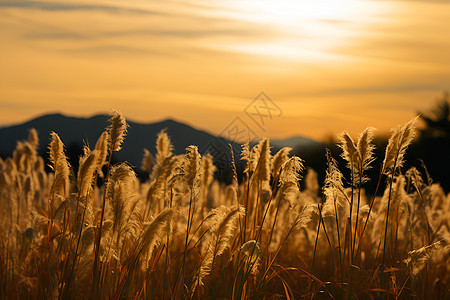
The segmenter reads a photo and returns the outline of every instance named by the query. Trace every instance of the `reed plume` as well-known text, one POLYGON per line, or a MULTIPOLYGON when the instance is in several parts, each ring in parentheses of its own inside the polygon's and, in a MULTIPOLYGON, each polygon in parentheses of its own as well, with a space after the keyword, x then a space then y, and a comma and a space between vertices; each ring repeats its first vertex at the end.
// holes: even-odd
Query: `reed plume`
POLYGON ((39 138, 37 130, 35 128, 31 128, 29 131, 28 138, 27 140, 30 145, 36 150, 38 148, 39 144, 39 138))
POLYGON ((265 138, 260 141, 255 150, 255 153, 258 153, 258 158, 257 165, 255 171, 255 175, 259 180, 267 182, 270 180, 271 166, 271 158, 269 140, 268 138, 265 138))
POLYGON ((119 151, 124 140, 125 136, 127 132, 127 128, 129 127, 123 115, 119 112, 115 110, 113 110, 113 114, 109 121, 111 123, 109 127, 108 126, 109 138, 110 138, 109 143, 110 147, 110 151, 119 151))
POLYGON ((94 150, 84 155, 80 158, 79 169, 77 179, 78 190, 81 197, 87 197, 88 194, 92 186, 94 177, 94 173, 98 170, 98 164, 99 154, 100 154, 98 150, 94 150))
POLYGON ((98 139, 95 146, 95 150, 98 151, 97 170, 98 174, 100 177, 104 177, 103 173, 102 168, 106 163, 107 158, 108 154, 108 143, 109 135, 108 131, 104 131, 98 139))
POLYGON ((395 172, 397 168, 403 167, 404 161, 404 156, 408 147, 411 143, 416 134, 415 131, 415 123, 417 122, 418 116, 417 116, 405 124, 406 125, 396 127, 391 130, 392 133, 389 139, 388 144, 386 148, 385 159, 384 157, 382 172, 386 174, 395 172))
POLYGON ((296 156, 294 156, 285 161, 285 162, 282 166, 279 180, 280 184, 281 185, 289 183, 299 184, 298 183, 301 178, 300 172, 304 171, 303 160, 296 156))
POLYGON ((163 129, 158 133, 157 137, 156 146, 156 150, 157 150, 155 159, 157 164, 161 165, 164 161, 167 158, 173 155, 173 151, 174 149, 169 137, 165 129, 163 129))
POLYGON ((147 257, 151 257, 151 255, 155 246, 172 231, 173 225, 174 209, 167 208, 153 219, 151 222, 144 223, 144 228, 140 239, 137 245, 136 250, 136 258, 145 253, 147 253, 147 257))
POLYGON ((262 252, 258 243, 254 240, 250 240, 243 244, 240 249, 240 252, 243 256, 244 262, 247 269, 246 273, 251 274, 256 276, 258 274, 261 264, 262 256, 262 252))
POLYGON ((204 284, 203 280, 212 270, 216 258, 222 254, 231 247, 232 239, 237 226, 236 224, 239 218, 244 215, 245 211, 242 206, 237 206, 233 208, 222 206, 214 210, 212 223, 210 230, 211 234, 211 239, 209 242, 205 255, 202 260, 201 264, 193 281, 193 285, 191 289, 191 293, 194 293, 197 286, 204 284))
POLYGON ((449 249, 449 245, 445 246, 443 239, 438 241, 430 245, 422 247, 418 249, 414 250, 408 252, 408 257, 402 261, 410 268, 410 270, 412 275, 415 276, 425 267, 427 262, 431 259, 434 254, 438 251, 445 248, 447 250, 449 249))
POLYGON ((147 172, 151 172, 153 166, 155 162, 155 160, 149 150, 144 148, 144 153, 143 158, 141 164, 141 168, 142 170, 147 172))
POLYGON ((62 189, 62 195, 68 194, 70 166, 64 153, 64 145, 59 136, 55 132, 51 132, 51 140, 49 148, 49 158, 51 163, 50 167, 54 170, 55 174, 53 186, 56 193, 61 193, 62 189))
POLYGON ((281 149, 273 156, 272 161, 272 177, 274 177, 278 176, 283 164, 289 159, 289 154, 292 149, 291 147, 285 147, 281 149))
MULTIPOLYGON (((391 198, 391 196, 394 178, 396 171, 403 166, 405 151, 412 141, 415 135, 415 128, 414 126, 418 118, 418 115, 403 126, 399 126, 391 130, 392 133, 387 146, 382 168, 382 173, 388 175, 389 188, 386 212, 386 220, 384 234, 383 253, 381 270, 383 273, 385 266, 385 260, 387 239, 391 198)), ((384 277, 382 272, 381 281, 383 286, 384 277)))
POLYGON ((183 177, 189 188, 192 190, 199 185, 200 181, 201 169, 200 167, 201 157, 196 146, 190 146, 186 147, 186 152, 185 157, 182 168, 183 172, 183 177))

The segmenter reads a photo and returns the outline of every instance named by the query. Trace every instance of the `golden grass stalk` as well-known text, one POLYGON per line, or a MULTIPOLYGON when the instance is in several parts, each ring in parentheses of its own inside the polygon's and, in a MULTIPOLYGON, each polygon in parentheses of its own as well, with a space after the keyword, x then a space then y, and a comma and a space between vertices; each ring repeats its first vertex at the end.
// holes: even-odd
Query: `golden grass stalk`
POLYGON ((183 255, 183 259, 181 269, 182 269, 181 286, 183 286, 185 281, 185 272, 186 258, 189 240, 189 236, 192 225, 194 218, 195 207, 196 201, 196 189, 198 188, 200 181, 200 177, 201 171, 200 167, 201 157, 196 146, 190 146, 186 147, 186 152, 182 168, 183 174, 183 179, 187 184, 189 188, 189 203, 187 220, 185 240, 185 245, 183 255))
POLYGON ((204 284, 203 280, 211 271, 214 265, 216 258, 221 255, 230 248, 235 229, 237 228, 237 220, 246 213, 242 206, 237 206, 233 208, 222 206, 214 210, 214 214, 211 229, 210 227, 211 237, 207 249, 200 266, 193 280, 193 283, 191 289, 191 296, 195 292, 196 288, 204 284))
MULTIPOLYGON (((108 127, 109 139, 109 151, 108 172, 109 174, 110 163, 111 165, 112 152, 121 150, 121 145, 123 141, 127 131, 128 125, 125 119, 122 114, 115 110, 113 110, 113 114, 109 121, 112 124, 108 127)), ((102 205, 101 209, 99 226, 98 235, 94 248, 93 278, 91 291, 94 297, 98 296, 99 289, 98 285, 100 280, 98 266, 100 247, 102 235, 102 229, 104 216, 105 212, 106 194, 106 184, 105 186, 105 190, 102 197, 102 205)), ((108 177, 105 181, 108 182, 108 177)))
POLYGON ((386 214, 386 220, 384 234, 383 253, 381 269, 381 285, 383 289, 384 278, 385 260, 387 237, 387 233, 389 221, 389 214, 393 181, 394 181, 395 172, 404 164, 404 156, 407 148, 412 141, 415 135, 415 128, 414 126, 418 118, 418 116, 407 122, 403 127, 399 126, 392 130, 392 133, 387 145, 385 157, 383 162, 382 173, 387 174, 389 183, 389 193, 386 214))
POLYGON ((338 167, 336 160, 332 156, 330 151, 327 147, 326 151, 327 165, 326 175, 323 189, 323 193, 325 197, 325 202, 322 208, 322 217, 332 216, 335 219, 338 245, 338 250, 340 266, 341 282, 342 289, 344 285, 343 265, 341 245, 339 220, 338 207, 342 206, 346 198, 342 180, 343 176, 338 167))

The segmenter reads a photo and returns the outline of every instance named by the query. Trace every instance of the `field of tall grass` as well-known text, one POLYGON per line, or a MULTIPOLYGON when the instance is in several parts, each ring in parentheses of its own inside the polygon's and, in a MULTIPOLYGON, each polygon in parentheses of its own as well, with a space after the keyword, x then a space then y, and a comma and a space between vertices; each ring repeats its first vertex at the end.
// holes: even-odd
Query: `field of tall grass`
POLYGON ((392 130, 384 158, 374 161, 373 130, 367 127, 356 140, 344 132, 339 137, 342 156, 347 165, 339 165, 329 152, 323 159, 327 161, 326 181, 320 184, 313 169, 306 171, 301 158, 290 155, 291 148, 284 148, 272 156, 269 139, 262 139, 256 146, 243 145, 241 157, 233 157, 246 163, 243 176, 236 175, 235 161, 230 162, 234 175, 229 186, 214 179, 215 166, 211 154, 200 155, 196 146, 189 146, 184 155, 174 155, 169 136, 163 131, 157 136, 155 156, 146 150, 141 167, 150 174, 145 181, 138 180, 133 168, 125 162, 112 164, 111 159, 126 137, 127 123, 120 113, 114 112, 107 127, 92 150, 86 145, 77 170, 72 169, 58 134, 52 132, 49 153, 52 172, 46 172, 43 158, 37 155, 38 140, 36 130, 31 130, 27 140, 18 142, 12 157, 0 161, 0 294, 2 299, 320 299, 450 299, 450 244, 449 223, 450 198, 438 184, 432 183, 432 174, 422 174, 415 168, 403 170, 405 154, 415 135, 415 119, 392 130), (370 180, 378 183, 374 196, 366 194, 365 185, 370 180), (370 167, 380 171, 378 178, 369 178, 365 175, 370 167))

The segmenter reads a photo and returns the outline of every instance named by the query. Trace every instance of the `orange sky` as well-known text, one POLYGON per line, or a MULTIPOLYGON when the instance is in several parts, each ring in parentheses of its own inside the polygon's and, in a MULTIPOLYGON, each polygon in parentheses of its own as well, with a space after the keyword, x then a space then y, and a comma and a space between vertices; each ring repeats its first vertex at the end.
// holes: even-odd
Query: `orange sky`
POLYGON ((278 138, 300 135, 320 140, 344 130, 356 135, 367 126, 372 126, 383 132, 410 119, 419 111, 427 111, 444 90, 450 90, 450 1, 387 1, 329 0, 325 1, 253 0, 204 0, 52 1, 0 1, 0 126, 18 123, 48 112, 60 112, 79 117, 119 110, 132 121, 151 122, 170 117, 218 135, 237 118, 247 125, 258 136, 278 138), (263 91, 271 98, 272 116, 260 103, 253 101, 263 91), (266 117, 258 117, 251 112, 255 104, 266 117))

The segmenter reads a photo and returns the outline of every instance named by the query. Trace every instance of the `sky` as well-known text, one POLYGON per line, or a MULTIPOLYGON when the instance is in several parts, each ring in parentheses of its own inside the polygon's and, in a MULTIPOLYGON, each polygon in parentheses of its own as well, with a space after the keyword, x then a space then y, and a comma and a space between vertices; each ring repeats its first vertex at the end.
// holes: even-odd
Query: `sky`
POLYGON ((322 141, 344 130, 355 136, 370 125, 382 133, 413 118, 419 112, 427 112, 442 94, 450 89, 450 1, 410 0, 385 1, 375 0, 208 0, 46 1, 0 1, 0 127, 21 123, 43 114, 57 112, 72 116, 87 116, 119 110, 130 120, 147 123, 171 118, 214 134, 243 129, 257 137, 285 138, 299 135, 322 141))

